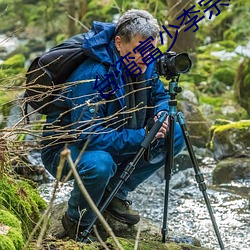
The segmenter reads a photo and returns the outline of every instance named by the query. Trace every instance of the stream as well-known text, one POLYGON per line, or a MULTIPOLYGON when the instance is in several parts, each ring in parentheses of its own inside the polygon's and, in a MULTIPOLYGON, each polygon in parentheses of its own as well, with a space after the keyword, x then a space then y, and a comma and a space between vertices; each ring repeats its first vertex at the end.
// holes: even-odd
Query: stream
MULTIPOLYGON (((212 158, 207 157, 202 160, 200 168, 204 176, 207 187, 207 192, 222 239, 226 250, 250 250, 250 202, 249 198, 250 188, 250 180, 235 181, 228 184, 212 185, 212 171, 216 164, 212 158)), ((202 246, 216 250, 220 249, 202 194, 199 189, 195 180, 193 167, 179 171, 173 175, 170 183, 170 187, 168 211, 168 230, 178 237, 194 237, 200 240, 202 246)), ((135 192, 131 193, 129 197, 133 202, 132 208, 138 210, 141 216, 146 218, 159 227, 159 233, 162 226, 162 222, 164 207, 165 181, 162 177, 162 171, 158 171, 145 182, 139 186, 135 192)), ((62 187, 58 191, 55 203, 59 203, 68 199, 72 186, 72 182, 68 182, 62 187)), ((47 201, 49 201, 54 182, 43 184, 39 187, 42 197, 47 201)))

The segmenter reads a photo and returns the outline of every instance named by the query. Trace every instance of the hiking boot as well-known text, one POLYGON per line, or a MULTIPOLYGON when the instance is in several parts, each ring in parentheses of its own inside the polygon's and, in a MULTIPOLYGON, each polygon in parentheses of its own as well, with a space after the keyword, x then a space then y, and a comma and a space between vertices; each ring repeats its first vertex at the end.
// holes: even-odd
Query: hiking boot
POLYGON ((138 213, 130 208, 131 204, 132 206, 132 201, 126 200, 122 200, 116 197, 115 196, 108 206, 105 211, 117 220, 121 222, 126 224, 131 225, 137 224, 140 220, 140 217, 138 213))
POLYGON ((97 241, 97 238, 91 234, 85 239, 82 235, 86 227, 81 226, 70 218, 68 216, 66 212, 62 218, 62 224, 66 233, 65 237, 66 236, 70 237, 69 238, 79 242, 91 243, 92 242, 97 241))

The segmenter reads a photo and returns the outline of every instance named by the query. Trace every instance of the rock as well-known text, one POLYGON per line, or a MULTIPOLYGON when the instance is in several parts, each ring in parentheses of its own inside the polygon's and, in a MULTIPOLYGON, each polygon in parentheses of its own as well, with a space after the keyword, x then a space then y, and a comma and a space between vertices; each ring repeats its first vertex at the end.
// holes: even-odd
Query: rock
POLYGON ((205 148, 209 138, 209 129, 210 125, 207 120, 206 120, 197 106, 187 101, 181 101, 181 107, 180 109, 184 115, 187 128, 190 138, 192 145, 205 148))
POLYGON ((175 189, 182 188, 187 186, 190 185, 190 176, 193 176, 193 169, 188 169, 181 171, 173 175, 170 182, 170 188, 175 189))
MULTIPOLYGON (((133 250, 137 233, 140 229, 139 242, 139 249, 170 250, 178 249, 183 250, 210 250, 207 248, 201 247, 199 242, 196 238, 177 235, 174 235, 174 233, 170 232, 167 238, 167 243, 161 243, 161 232, 160 228, 156 226, 149 221, 145 219, 141 219, 141 222, 134 226, 129 226, 125 224, 119 222, 115 220, 111 217, 105 214, 105 218, 107 222, 108 222, 114 233, 123 247, 128 250, 133 250)), ((67 241, 67 238, 62 240, 56 239, 55 235, 56 236, 64 231, 61 222, 61 216, 65 213, 67 206, 66 202, 61 204, 55 205, 52 210, 51 221, 47 233, 47 239, 46 237, 43 244, 46 245, 46 241, 47 241, 54 246, 59 245, 68 246, 60 249, 73 249, 74 245, 78 249, 77 247, 81 245, 85 249, 103 249, 99 243, 92 243, 87 245, 83 243, 78 243, 71 241, 67 241), (69 248, 69 243, 72 248, 69 248)), ((114 249, 114 244, 112 238, 107 238, 106 243, 110 248, 110 249, 114 249)), ((101 228, 99 225, 99 229, 101 228)), ((100 230, 104 230, 103 228, 100 230)))
MULTIPOLYGON (((184 150, 174 158, 174 166, 172 170, 172 173, 178 173, 178 172, 183 170, 190 169, 191 168, 193 172, 193 165, 187 149, 186 149, 184 150)), ((192 145, 195 156, 195 157, 199 165, 200 164, 204 164, 204 160, 205 160, 212 157, 211 151, 210 151, 207 149, 203 148, 199 148, 195 146, 193 146, 192 145)), ((165 167, 159 169, 154 175, 150 177, 151 179, 155 177, 154 181, 162 183, 165 179, 165 167), (155 176, 156 177, 158 178, 156 180, 155 176)))
POLYGON ((235 107, 233 106, 224 106, 226 107, 222 107, 221 110, 222 114, 225 116, 230 115, 228 114, 233 114, 237 113, 237 111, 235 107))
POLYGON ((188 101, 193 104, 196 105, 198 105, 198 100, 196 96, 192 91, 188 90, 184 90, 182 93, 182 99, 188 101))
POLYGON ((250 179, 250 158, 249 158, 243 157, 245 158, 228 158, 223 160, 216 165, 216 167, 213 172, 213 183, 216 184, 227 183, 233 180, 244 179, 250 179))
POLYGON ((234 122, 224 125, 216 125, 211 128, 211 138, 209 147, 213 151, 215 159, 219 160, 227 157, 238 156, 245 156, 250 157, 250 120, 243 120, 238 122, 234 122))
POLYGON ((204 103, 199 106, 199 107, 204 116, 206 117, 212 114, 213 114, 214 110, 214 107, 213 106, 209 104, 204 103))

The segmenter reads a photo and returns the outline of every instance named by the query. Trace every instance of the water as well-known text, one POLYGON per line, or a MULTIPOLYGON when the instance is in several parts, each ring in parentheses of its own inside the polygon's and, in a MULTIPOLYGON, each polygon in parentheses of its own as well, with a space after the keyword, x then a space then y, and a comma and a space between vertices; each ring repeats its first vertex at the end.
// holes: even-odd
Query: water
MULTIPOLYGON (((202 164, 201 171, 203 172, 207 187, 207 191, 221 235, 226 250, 250 250, 250 205, 249 201, 250 185, 250 180, 233 182, 226 185, 212 186, 211 174, 215 164, 212 159, 206 158, 202 164)), ((173 175, 170 183, 171 187, 168 209, 169 213, 168 218, 168 227, 171 234, 185 236, 195 237, 201 241, 202 246, 216 250, 220 249, 203 197, 197 186, 194 176, 194 170, 190 168, 173 175)), ((157 172, 154 176, 138 187, 137 192, 131 193, 130 197, 133 201, 133 208, 138 210, 140 215, 149 219, 160 228, 162 227, 162 219, 164 208, 164 197, 165 183, 157 172)), ((55 202, 58 203, 69 198, 70 193, 72 186, 72 181, 60 188, 55 202)), ((50 198, 53 183, 41 185, 40 190, 43 197, 48 201, 50 198)))

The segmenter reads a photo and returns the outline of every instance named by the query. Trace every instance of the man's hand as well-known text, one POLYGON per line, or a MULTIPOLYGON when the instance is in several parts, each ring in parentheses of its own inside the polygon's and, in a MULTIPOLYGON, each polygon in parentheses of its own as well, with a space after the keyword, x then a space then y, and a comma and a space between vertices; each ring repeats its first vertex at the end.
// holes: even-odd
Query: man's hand
MULTIPOLYGON (((163 123, 161 127, 157 133, 155 137, 156 138, 154 139, 165 138, 165 136, 169 129, 168 116, 167 117, 163 123)), ((161 111, 154 117, 154 121, 156 122, 160 116, 162 112, 163 112, 165 111, 161 111)))

